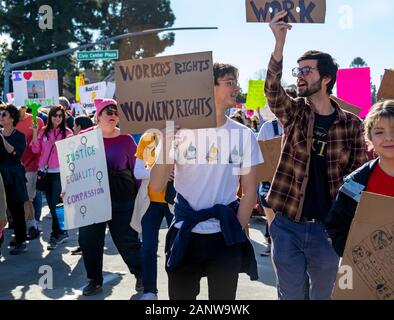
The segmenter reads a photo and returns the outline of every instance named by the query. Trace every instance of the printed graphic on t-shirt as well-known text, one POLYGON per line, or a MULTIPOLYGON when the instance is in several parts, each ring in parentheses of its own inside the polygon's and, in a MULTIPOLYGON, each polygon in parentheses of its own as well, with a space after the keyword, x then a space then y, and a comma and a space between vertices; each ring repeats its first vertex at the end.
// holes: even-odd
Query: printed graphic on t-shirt
POLYGON ((199 163, 197 160, 202 158, 199 155, 199 151, 197 147, 190 142, 186 150, 179 152, 180 147, 178 146, 177 150, 175 151, 177 156, 176 159, 177 162, 189 164, 227 164, 240 165, 242 161, 242 156, 239 151, 239 147, 235 144, 232 146, 231 151, 225 159, 226 162, 222 163, 221 155, 221 148, 217 147, 215 143, 211 144, 209 148, 205 153, 205 157, 203 157, 203 162, 199 163))
POLYGON ((239 164, 241 162, 241 158, 238 150, 237 149, 235 145, 234 146, 231 152, 229 159, 229 164, 239 164))
POLYGON ((185 155, 186 160, 195 160, 197 159, 196 154, 196 147, 192 145, 191 141, 190 144, 188 148, 185 152, 184 157, 185 155))
POLYGON ((206 159, 208 164, 213 164, 218 162, 218 148, 214 145, 216 144, 212 144, 207 153, 206 159))
POLYGON ((317 126, 314 129, 314 134, 312 142, 312 149, 315 154, 320 157, 324 157, 326 156, 327 148, 327 139, 328 131, 321 127, 317 126))

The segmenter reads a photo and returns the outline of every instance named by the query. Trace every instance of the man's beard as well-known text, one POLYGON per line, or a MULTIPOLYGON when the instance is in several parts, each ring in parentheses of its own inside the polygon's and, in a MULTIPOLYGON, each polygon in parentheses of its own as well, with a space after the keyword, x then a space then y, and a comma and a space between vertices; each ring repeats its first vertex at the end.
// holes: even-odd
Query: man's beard
POLYGON ((322 87, 322 78, 320 78, 320 79, 313 84, 312 84, 310 88, 308 88, 303 92, 297 92, 299 98, 300 97, 309 97, 318 92, 321 91, 322 87))

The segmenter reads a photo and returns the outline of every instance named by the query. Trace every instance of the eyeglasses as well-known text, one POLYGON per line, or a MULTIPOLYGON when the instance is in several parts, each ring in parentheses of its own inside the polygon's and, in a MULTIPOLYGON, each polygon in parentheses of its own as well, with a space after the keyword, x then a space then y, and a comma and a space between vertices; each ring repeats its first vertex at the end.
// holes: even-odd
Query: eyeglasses
POLYGON ((114 116, 112 115, 118 116, 118 112, 115 110, 105 110, 105 113, 109 116, 114 116))
POLYGON ((58 113, 56 114, 52 117, 59 118, 63 118, 63 114, 62 113, 58 113))
POLYGON ((0 112, 0 117, 4 118, 5 117, 7 116, 7 113, 5 112, 0 112))
POLYGON ((311 72, 311 70, 316 69, 316 68, 308 66, 301 67, 303 68, 296 67, 292 69, 292 74, 294 77, 298 77, 300 73, 302 76, 306 76, 310 74, 311 72))
POLYGON ((237 80, 218 80, 218 82, 222 82, 226 84, 224 85, 227 87, 239 87, 239 84, 237 80))

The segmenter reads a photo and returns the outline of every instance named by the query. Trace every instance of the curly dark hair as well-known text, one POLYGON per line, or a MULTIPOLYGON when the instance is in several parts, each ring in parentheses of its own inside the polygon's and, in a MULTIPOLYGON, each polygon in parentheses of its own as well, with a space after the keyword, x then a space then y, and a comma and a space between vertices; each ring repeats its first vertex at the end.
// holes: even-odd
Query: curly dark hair
POLYGON ((0 106, 0 110, 7 111, 12 119, 13 119, 13 126, 15 127, 19 121, 20 117, 18 108, 15 106, 11 104, 1 104, 0 106))
POLYGON ((48 138, 49 131, 50 132, 53 128, 51 118, 55 116, 58 111, 61 111, 62 115, 63 115, 61 124, 59 125, 62 135, 63 140, 66 136, 66 116, 64 108, 62 105, 58 104, 59 105, 53 105, 50 109, 48 115, 47 125, 44 128, 44 135, 48 138))
POLYGON ((337 73, 339 66, 331 55, 320 51, 311 50, 304 53, 297 61, 298 63, 305 60, 317 60, 317 68, 321 77, 330 77, 331 79, 327 86, 327 93, 330 95, 336 82, 337 77, 337 73))

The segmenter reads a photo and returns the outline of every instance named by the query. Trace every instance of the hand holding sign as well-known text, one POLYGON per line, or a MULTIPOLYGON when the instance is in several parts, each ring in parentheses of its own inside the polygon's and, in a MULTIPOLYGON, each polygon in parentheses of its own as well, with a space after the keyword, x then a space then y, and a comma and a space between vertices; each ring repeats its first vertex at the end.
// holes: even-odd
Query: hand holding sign
POLYGON ((41 106, 41 104, 37 103, 30 103, 32 104, 27 104, 27 107, 31 109, 32 110, 33 122, 33 127, 37 128, 37 116, 38 110, 41 106))
POLYGON ((276 14, 272 20, 269 25, 274 35, 277 42, 278 43, 285 43, 286 35, 287 35, 287 31, 292 29, 292 25, 283 21, 283 19, 288 15, 288 11, 282 10, 276 14))
POLYGON ((283 51, 287 33, 287 31, 292 29, 291 25, 283 21, 283 19, 287 16, 287 12, 283 10, 276 14, 270 23, 270 27, 275 37, 276 41, 275 49, 273 55, 276 61, 281 61, 283 56, 283 51))

